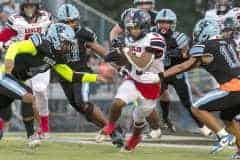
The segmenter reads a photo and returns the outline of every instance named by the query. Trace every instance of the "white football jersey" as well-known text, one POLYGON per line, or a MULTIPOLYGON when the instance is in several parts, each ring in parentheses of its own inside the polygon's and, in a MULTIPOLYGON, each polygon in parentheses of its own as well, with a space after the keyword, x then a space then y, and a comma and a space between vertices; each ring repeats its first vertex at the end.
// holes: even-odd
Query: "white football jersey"
POLYGON ((142 83, 155 83, 160 80, 158 74, 164 71, 164 66, 163 62, 164 56, 166 49, 166 45, 164 37, 157 33, 148 33, 142 38, 136 41, 133 41, 130 37, 126 37, 125 41, 126 45, 130 48, 132 52, 135 52, 135 54, 140 56, 140 55, 144 54, 146 48, 148 47, 156 49, 161 50, 163 54, 158 57, 154 59, 150 66, 146 69, 142 71, 137 70, 137 68, 132 65, 131 70, 129 70, 129 76, 135 80, 142 83), (156 79, 157 77, 158 79, 158 80, 156 79))
POLYGON ((226 14, 222 15, 217 15, 217 10, 215 9, 210 10, 206 12, 205 17, 206 18, 214 19, 219 22, 219 23, 223 30, 223 24, 226 18, 231 17, 233 17, 237 20, 239 25, 240 25, 240 8, 236 7, 238 8, 233 8, 229 10, 226 14))
POLYGON ((44 33, 47 29, 48 27, 51 23, 51 16, 48 12, 44 11, 40 11, 41 16, 39 16, 36 23, 30 23, 26 21, 24 17, 21 16, 16 14, 9 17, 8 22, 7 21, 8 26, 17 32, 17 36, 13 39, 16 40, 25 40, 29 38, 33 33, 44 33))

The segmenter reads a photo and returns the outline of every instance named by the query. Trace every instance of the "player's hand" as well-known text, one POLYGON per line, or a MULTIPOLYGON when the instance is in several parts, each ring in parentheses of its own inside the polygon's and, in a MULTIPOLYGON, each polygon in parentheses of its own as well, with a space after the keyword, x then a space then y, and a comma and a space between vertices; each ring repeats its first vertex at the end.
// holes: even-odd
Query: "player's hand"
POLYGON ((112 80, 108 78, 103 76, 104 75, 98 74, 97 77, 97 82, 105 83, 109 83, 113 81, 112 80))
POLYGON ((14 67, 14 61, 10 60, 5 60, 5 69, 6 73, 11 74, 14 67))

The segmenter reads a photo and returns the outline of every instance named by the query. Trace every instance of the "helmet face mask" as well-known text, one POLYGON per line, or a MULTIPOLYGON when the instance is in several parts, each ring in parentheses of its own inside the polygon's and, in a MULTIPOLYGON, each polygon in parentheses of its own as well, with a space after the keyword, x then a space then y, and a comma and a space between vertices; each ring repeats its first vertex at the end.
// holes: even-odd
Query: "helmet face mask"
POLYGON ((21 9, 22 14, 26 17, 29 18, 33 18, 37 13, 39 9, 40 1, 38 0, 24 0, 21 5, 20 7, 21 9))
POLYGON ((157 25, 158 30, 163 34, 166 34, 170 32, 170 31, 174 32, 176 28, 177 18, 176 14, 170 9, 163 9, 159 11, 156 17, 155 22, 157 25))
POLYGON ((164 21, 158 21, 157 23, 157 27, 161 34, 165 34, 169 33, 172 29, 172 25, 175 23, 171 21, 162 20, 164 21))
POLYGON ((134 34, 134 39, 137 39, 146 33, 147 33, 150 28, 151 20, 151 18, 149 14, 142 10, 136 9, 138 10, 133 10, 127 13, 126 17, 125 15, 124 23, 125 31, 128 33, 130 33, 129 31, 132 30, 130 36, 132 36, 132 33, 140 32, 139 37, 136 37, 137 34, 134 34))

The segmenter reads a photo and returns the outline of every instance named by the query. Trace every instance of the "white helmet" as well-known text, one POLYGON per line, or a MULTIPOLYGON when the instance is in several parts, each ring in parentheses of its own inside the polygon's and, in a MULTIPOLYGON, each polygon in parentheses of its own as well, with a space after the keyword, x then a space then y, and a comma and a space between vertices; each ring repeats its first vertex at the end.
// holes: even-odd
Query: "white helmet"
POLYGON ((193 38, 194 42, 201 43, 218 36, 221 34, 221 29, 218 23, 218 22, 213 19, 202 19, 198 21, 194 28, 193 34, 193 38))
POLYGON ((172 22, 171 26, 171 30, 174 31, 175 31, 176 27, 177 20, 177 16, 176 16, 175 12, 170 9, 163 9, 159 11, 155 19, 155 23, 158 23, 160 21, 168 21, 172 22))
POLYGON ((57 11, 57 17, 58 21, 64 21, 80 19, 80 14, 78 10, 74 5, 70 4, 64 4, 62 5, 61 5, 57 11))

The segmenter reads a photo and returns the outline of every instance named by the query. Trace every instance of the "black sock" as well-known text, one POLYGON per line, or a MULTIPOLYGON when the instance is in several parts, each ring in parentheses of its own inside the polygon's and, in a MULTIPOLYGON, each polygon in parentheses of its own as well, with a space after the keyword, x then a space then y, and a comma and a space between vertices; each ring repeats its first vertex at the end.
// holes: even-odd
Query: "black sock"
POLYGON ((162 117, 165 122, 168 118, 169 112, 169 108, 170 102, 168 101, 160 101, 160 105, 162 110, 162 117))
POLYGON ((27 136, 28 138, 34 134, 34 118, 33 120, 27 121, 23 121, 24 123, 27 134, 27 136))

